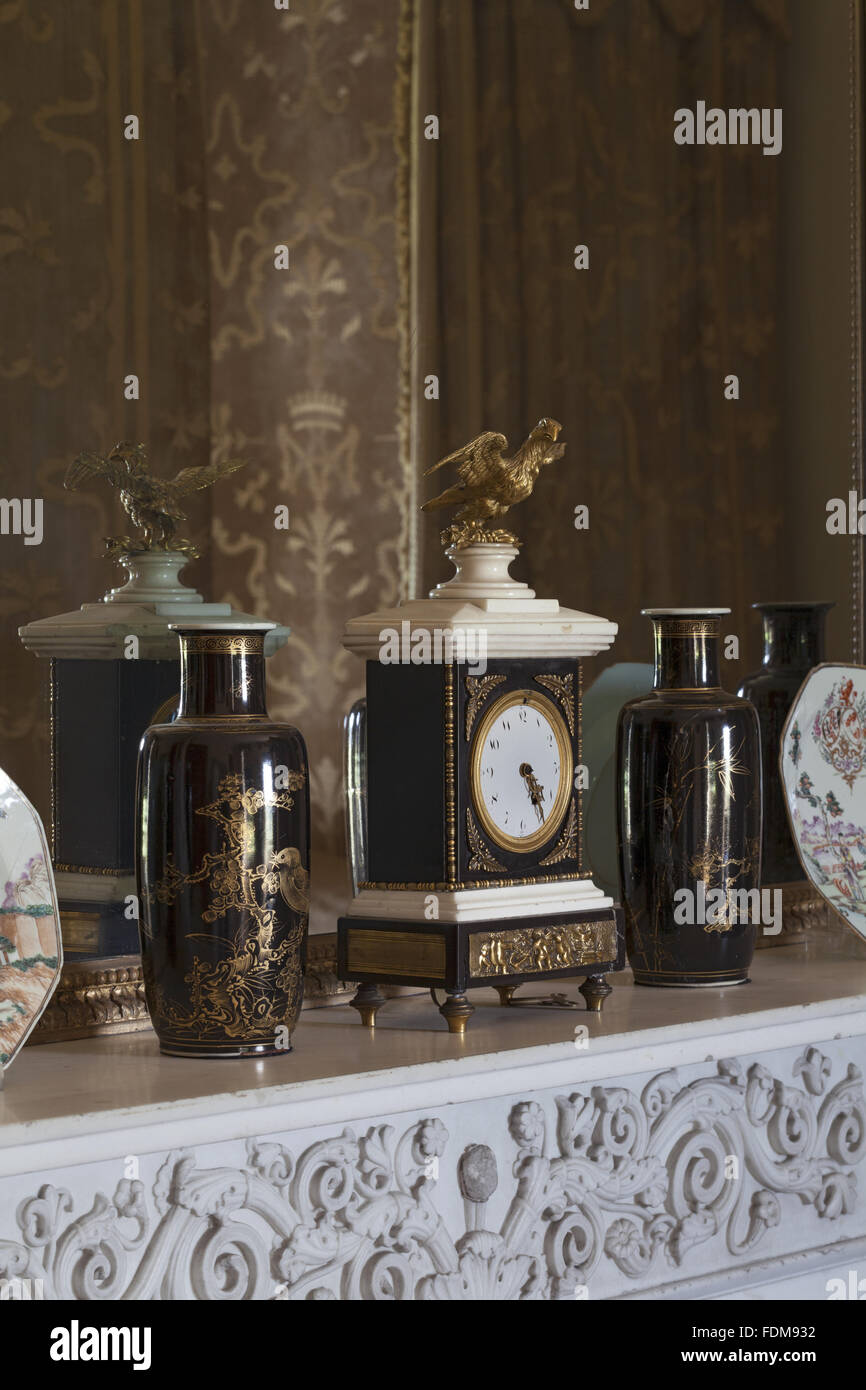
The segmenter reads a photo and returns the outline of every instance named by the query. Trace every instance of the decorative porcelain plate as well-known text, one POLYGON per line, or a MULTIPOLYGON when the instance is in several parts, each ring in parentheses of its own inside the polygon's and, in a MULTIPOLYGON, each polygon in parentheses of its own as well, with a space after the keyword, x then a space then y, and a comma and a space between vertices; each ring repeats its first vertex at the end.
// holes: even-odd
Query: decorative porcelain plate
POLYGON ((793 703, 783 731, 780 758, 780 769, 791 830, 804 870, 813 884, 861 938, 866 938, 866 667, 825 663, 814 668, 803 683, 793 703))
POLYGON ((0 1069, 7 1069, 40 1017, 59 980, 62 963, 59 910, 49 854, 40 817, 17 786, 0 769, 0 967, 0 1069))

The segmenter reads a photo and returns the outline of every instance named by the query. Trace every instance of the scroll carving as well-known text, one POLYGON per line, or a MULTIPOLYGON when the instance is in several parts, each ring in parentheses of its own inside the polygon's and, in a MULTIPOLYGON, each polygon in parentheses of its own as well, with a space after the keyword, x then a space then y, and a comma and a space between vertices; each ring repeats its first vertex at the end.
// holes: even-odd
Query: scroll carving
POLYGON ((421 1118, 400 1133, 389 1123, 376 1123, 359 1136, 351 1128, 313 1143, 297 1156, 279 1142, 248 1140, 245 1165, 240 1167, 201 1167, 192 1152, 168 1153, 148 1195, 142 1182, 121 1180, 112 1199, 97 1191, 89 1211, 75 1217, 69 1192, 46 1184, 17 1208, 18 1237, 0 1241, 0 1279, 42 1280, 46 1299, 516 1300, 573 1298, 606 1262, 634 1281, 663 1263, 686 1267, 693 1249, 711 1242, 721 1264, 759 1249, 766 1232, 801 1203, 828 1222, 853 1210, 856 1198, 855 1169, 866 1153, 866 1112, 860 1072, 854 1065, 831 1087, 827 1060, 813 1047, 792 1066, 805 1090, 776 1077, 759 1062, 721 1061, 714 1072, 683 1084, 673 1070, 660 1073, 639 1094, 625 1086, 594 1086, 544 1103, 534 1098, 510 1104, 506 1125, 517 1155, 512 1165, 483 1143, 447 1159, 448 1132, 438 1117, 421 1118), (439 1187, 446 1178, 460 1191, 466 1226, 455 1238, 442 1216, 439 1187), (488 1209, 503 1176, 509 1190, 500 1227, 491 1230, 488 1209))

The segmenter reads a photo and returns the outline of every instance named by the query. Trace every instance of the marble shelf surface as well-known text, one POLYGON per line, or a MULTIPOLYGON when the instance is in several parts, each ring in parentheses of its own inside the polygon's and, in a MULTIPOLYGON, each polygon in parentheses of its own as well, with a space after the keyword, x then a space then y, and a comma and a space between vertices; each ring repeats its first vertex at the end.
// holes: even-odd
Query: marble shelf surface
MULTIPOLYGON (((98 1154, 128 1151, 133 1131, 139 1148, 218 1140, 229 1132, 254 1135, 322 1123, 345 1123, 369 1114, 507 1093, 519 1086, 582 1084, 649 1068, 735 1055, 829 1036, 844 1037, 863 1031, 866 1018, 866 962, 811 943, 758 952, 750 985, 727 989, 669 990, 635 987, 628 972, 612 978, 615 987, 602 1015, 540 1007, 502 1008, 492 989, 471 992, 476 1009, 464 1040, 447 1032, 428 994, 395 998, 379 1012, 376 1030, 365 1028, 349 1005, 306 1011, 296 1031, 292 1053, 274 1059, 205 1061, 161 1057, 153 1033, 27 1047, 8 1074, 0 1098, 0 1173, 32 1171, 63 1148, 66 1163, 85 1162, 98 1154), (575 1027, 586 1025, 586 1037, 575 1043, 575 1027)), ((578 1001, 578 979, 554 982, 557 990, 578 1001)), ((519 997, 548 990, 525 985, 519 997)))

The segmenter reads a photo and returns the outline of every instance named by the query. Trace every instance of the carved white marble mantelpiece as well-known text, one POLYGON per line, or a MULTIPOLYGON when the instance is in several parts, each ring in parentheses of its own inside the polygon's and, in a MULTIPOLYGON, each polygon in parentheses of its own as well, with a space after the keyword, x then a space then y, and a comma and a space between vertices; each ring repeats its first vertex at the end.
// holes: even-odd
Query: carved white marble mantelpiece
POLYGON ((747 988, 690 992, 636 989, 619 977, 605 1013, 500 1008, 493 993, 479 990, 473 1028, 463 1039, 440 1031, 437 1011, 424 996, 391 1000, 372 1033, 346 1007, 305 1012, 291 1056, 263 1061, 208 1063, 162 1058, 148 1033, 25 1049, 0 1094, 0 1279, 41 1280, 45 1298, 411 1299, 826 1298, 829 1278, 866 1277, 866 1105, 861 1078, 866 1062, 866 963, 795 945, 762 954, 747 988))

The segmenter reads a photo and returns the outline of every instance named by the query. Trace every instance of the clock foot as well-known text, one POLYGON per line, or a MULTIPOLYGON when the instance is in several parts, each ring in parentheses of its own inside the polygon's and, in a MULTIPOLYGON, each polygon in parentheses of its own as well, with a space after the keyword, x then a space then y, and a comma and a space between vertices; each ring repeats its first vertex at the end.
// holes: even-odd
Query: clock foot
POLYGON ((467 1023, 475 1008, 469 1002, 464 992, 449 993, 445 1001, 439 1008, 440 1013, 446 1021, 450 1032, 461 1036, 465 1034, 467 1023))
POLYGON ((371 1028, 375 1027, 376 1011, 387 1001, 376 983, 361 983, 349 1004, 360 1013, 362 1023, 371 1028))
POLYGON ((607 983, 604 975, 592 975, 587 977, 579 988, 580 993, 584 996, 588 1010, 601 1014, 605 998, 612 993, 612 987, 607 983))
POLYGON ((520 986, 510 985, 494 985, 494 988, 499 996, 501 1006, 507 1006, 511 1003, 516 990, 520 986))

